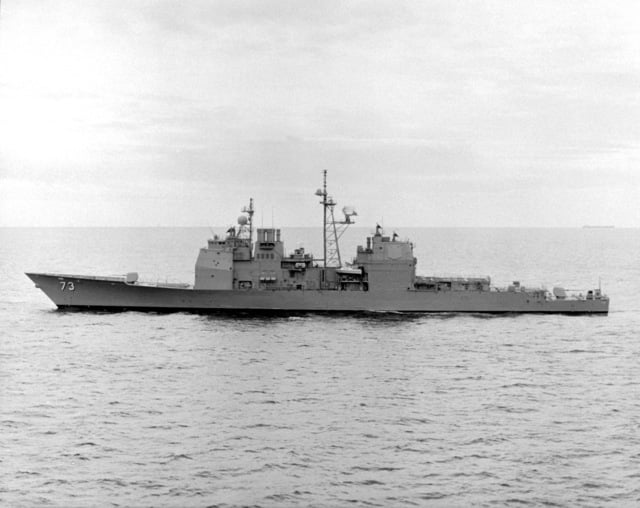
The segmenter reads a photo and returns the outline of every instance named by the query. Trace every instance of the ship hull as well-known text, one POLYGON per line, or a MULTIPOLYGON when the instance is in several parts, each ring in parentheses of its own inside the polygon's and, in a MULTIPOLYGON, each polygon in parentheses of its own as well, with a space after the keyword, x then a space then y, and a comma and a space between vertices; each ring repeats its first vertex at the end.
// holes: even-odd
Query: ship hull
POLYGON ((536 293, 501 291, 435 291, 397 290, 359 291, 316 290, 198 290, 190 288, 135 283, 131 284, 115 278, 33 273, 26 275, 61 309, 122 311, 127 310, 166 312, 215 312, 236 311, 289 313, 302 312, 385 312, 432 313, 452 312, 457 313, 547 313, 570 314, 607 314, 609 309, 609 299, 547 299, 536 293))

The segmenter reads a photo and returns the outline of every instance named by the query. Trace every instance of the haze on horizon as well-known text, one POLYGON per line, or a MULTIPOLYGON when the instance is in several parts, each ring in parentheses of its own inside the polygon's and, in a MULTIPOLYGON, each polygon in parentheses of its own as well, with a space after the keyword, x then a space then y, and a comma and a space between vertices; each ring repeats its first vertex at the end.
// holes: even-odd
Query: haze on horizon
POLYGON ((619 227, 640 227, 640 4, 629 1, 512 1, 290 1, 64 0, 4 0, 0 11, 0 226, 206 226, 232 223, 251 196, 268 223, 273 213, 279 226, 316 226, 321 216, 314 191, 322 185, 322 169, 329 169, 329 189, 339 203, 357 208, 359 226, 370 226, 384 217, 385 223, 409 226, 573 226, 614 224, 619 227))

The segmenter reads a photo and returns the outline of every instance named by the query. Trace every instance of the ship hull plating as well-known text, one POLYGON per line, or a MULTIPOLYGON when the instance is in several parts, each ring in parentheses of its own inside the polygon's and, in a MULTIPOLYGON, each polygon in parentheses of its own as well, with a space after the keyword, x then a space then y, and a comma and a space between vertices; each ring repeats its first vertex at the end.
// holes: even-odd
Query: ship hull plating
POLYGON ((204 312, 245 311, 291 313, 300 312, 385 312, 432 313, 450 312, 457 313, 547 313, 570 314, 608 314, 609 299, 548 299, 537 293, 486 290, 446 291, 397 290, 351 291, 309 289, 247 290, 205 290, 133 283, 103 278, 50 274, 27 273, 37 286, 61 309, 100 310, 120 311, 129 310, 160 312, 204 312))

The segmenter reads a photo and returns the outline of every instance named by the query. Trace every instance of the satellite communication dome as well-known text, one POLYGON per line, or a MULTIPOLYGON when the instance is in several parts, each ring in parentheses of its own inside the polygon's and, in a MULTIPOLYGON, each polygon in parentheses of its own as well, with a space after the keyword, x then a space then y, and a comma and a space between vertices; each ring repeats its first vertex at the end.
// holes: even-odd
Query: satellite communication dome
POLYGON ((246 216, 242 215, 240 216, 239 216, 237 221, 239 225, 243 226, 247 224, 248 222, 248 220, 246 216))
POLYGON ((345 206, 342 210, 344 215, 347 216, 357 216, 357 213, 353 207, 349 206, 345 206))

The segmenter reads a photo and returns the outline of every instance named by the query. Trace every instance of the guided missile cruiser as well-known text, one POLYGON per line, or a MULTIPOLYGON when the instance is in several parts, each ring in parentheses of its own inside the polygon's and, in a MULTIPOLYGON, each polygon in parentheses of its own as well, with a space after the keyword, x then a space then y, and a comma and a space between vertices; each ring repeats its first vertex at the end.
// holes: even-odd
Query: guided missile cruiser
POLYGON ((253 228, 254 210, 252 198, 234 225, 223 236, 214 235, 198 253, 193 284, 149 283, 140 280, 136 271, 117 276, 34 273, 25 273, 61 310, 141 311, 162 312, 226 312, 239 311, 252 313, 349 312, 458 313, 523 313, 608 314, 609 300, 599 288, 575 292, 557 286, 551 290, 525 287, 516 281, 504 288, 494 287, 489 277, 444 277, 417 275, 413 244, 408 240, 400 240, 397 235, 387 236, 379 225, 359 248, 351 262, 345 262, 339 247, 340 238, 358 215, 353 207, 342 207, 342 217, 335 210, 337 203, 327 191, 327 172, 324 170, 323 187, 316 191, 323 209, 323 257, 316 257, 301 247, 287 254, 279 228, 253 228))

